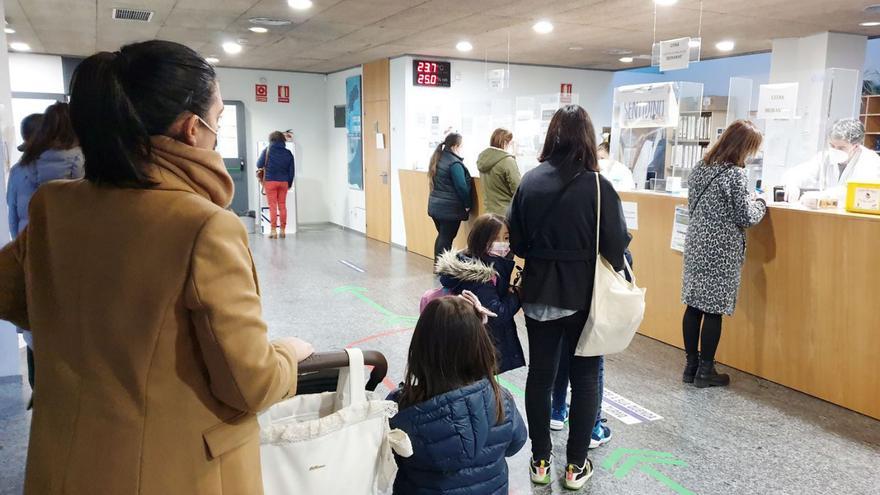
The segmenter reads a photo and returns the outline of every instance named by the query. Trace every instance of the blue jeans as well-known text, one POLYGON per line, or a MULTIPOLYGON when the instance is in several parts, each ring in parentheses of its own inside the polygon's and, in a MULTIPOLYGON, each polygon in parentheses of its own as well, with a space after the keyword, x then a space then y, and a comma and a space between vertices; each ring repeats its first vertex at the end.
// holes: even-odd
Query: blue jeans
MULTIPOLYGON (((561 356, 558 366, 552 396, 552 411, 560 410, 565 407, 567 398, 569 378, 569 363, 565 356, 561 356)), ((601 406, 604 388, 604 356, 600 356, 599 360, 598 381, 599 407, 596 424, 600 422, 602 415, 601 406)))

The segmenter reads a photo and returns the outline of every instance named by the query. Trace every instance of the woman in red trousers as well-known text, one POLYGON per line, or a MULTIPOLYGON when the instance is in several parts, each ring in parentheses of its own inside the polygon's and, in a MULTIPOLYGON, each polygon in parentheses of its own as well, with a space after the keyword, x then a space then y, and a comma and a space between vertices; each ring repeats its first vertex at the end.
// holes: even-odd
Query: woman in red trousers
POLYGON ((261 154, 257 163, 258 169, 263 170, 264 187, 270 211, 271 231, 270 238, 278 238, 279 234, 279 226, 281 239, 285 237, 287 221, 287 210, 286 201, 288 192, 292 187, 295 174, 295 163, 294 156, 285 146, 286 139, 283 133, 276 131, 270 134, 270 145, 261 154), (280 216, 280 226, 278 221, 280 216))

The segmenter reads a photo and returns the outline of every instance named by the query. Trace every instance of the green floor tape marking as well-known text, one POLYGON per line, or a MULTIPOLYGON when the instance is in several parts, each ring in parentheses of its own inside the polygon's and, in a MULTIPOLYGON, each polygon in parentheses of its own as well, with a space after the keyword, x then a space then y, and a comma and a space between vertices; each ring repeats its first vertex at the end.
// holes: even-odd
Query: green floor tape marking
POLYGON ((412 316, 407 316, 399 315, 389 310, 373 300, 366 295, 367 289, 362 287, 344 286, 333 290, 334 293, 348 293, 353 295, 360 300, 365 303, 378 312, 386 317, 386 322, 390 325, 414 325, 418 321, 418 317, 412 316))
POLYGON ((514 384, 503 378, 499 375, 496 375, 496 378, 499 384, 500 384, 510 391, 513 395, 524 398, 525 394, 523 390, 514 384))
POLYGON ((674 491, 680 495, 695 495, 695 493, 685 488, 662 473, 648 466, 643 466, 639 469, 644 473, 654 478, 668 488, 674 491))
POLYGON ((696 495, 679 484, 664 474, 650 466, 655 465, 665 465, 687 467, 688 465, 685 461, 677 459, 671 453, 649 450, 618 448, 602 462, 602 467, 607 470, 612 471, 616 478, 621 479, 636 471, 643 473, 653 478, 671 490, 680 495, 696 495))

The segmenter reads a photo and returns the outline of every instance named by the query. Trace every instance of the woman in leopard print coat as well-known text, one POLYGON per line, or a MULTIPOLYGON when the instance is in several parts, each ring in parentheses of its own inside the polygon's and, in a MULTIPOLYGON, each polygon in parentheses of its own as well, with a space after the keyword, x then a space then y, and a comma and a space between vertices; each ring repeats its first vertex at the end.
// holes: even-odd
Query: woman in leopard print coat
POLYGON ((687 306, 683 321, 683 336, 688 359, 683 379, 700 387, 727 385, 730 377, 716 373, 714 366, 715 353, 720 339, 722 314, 731 315, 734 311, 741 279, 741 269, 745 260, 746 238, 745 229, 759 223, 766 213, 766 203, 761 199, 753 199, 749 190, 745 162, 759 150, 762 140, 761 134, 749 121, 737 121, 730 126, 693 172, 688 182, 690 219, 685 246, 682 300, 687 306), (702 346, 698 353, 698 342, 702 346))

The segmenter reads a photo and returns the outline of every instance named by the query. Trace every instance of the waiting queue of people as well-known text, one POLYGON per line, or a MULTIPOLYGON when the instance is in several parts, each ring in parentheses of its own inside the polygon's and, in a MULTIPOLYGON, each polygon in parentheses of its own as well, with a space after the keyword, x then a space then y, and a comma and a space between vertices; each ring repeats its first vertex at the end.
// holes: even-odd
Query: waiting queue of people
MULTIPOLYGON (((92 493, 96 485, 108 492, 173 493, 261 493, 256 413, 296 393, 296 364, 312 353, 311 345, 295 337, 269 342, 244 227, 226 208, 232 198, 232 182, 217 152, 217 123, 224 107, 214 69, 191 49, 175 43, 150 40, 84 59, 74 74, 69 119, 76 141, 55 140, 44 150, 68 150, 79 144, 84 161, 84 180, 41 184, 30 201, 29 224, 0 254, 0 317, 34 333, 36 369, 40 369, 28 458, 25 493, 92 493), (50 242, 77 249, 51 249, 50 242)), ((538 167, 520 179, 511 168, 511 156, 486 152, 488 176, 498 167, 497 182, 489 181, 498 208, 511 196, 507 216, 491 215, 478 220, 465 252, 449 255, 454 233, 473 207, 469 177, 461 159, 462 136, 450 133, 431 159, 432 196, 429 211, 441 234, 435 247, 442 282, 452 294, 429 303, 415 327, 404 384, 391 395, 402 407, 392 423, 413 437, 414 456, 401 462, 395 493, 503 493, 508 489, 505 457, 515 454, 531 437, 530 477, 538 485, 552 480, 551 397, 560 360, 567 360, 571 395, 570 431, 564 462, 564 486, 581 489, 594 473, 587 453, 601 403, 600 358, 573 355, 590 309, 596 231, 600 232, 599 252, 617 269, 623 269, 629 238, 619 198, 611 182, 601 177, 596 133, 586 110, 574 104, 560 109, 551 121, 538 167), (494 374, 526 364, 512 317, 522 308, 529 340, 529 373, 526 388, 527 431, 511 396, 499 387, 494 374), (442 440, 451 424, 457 433, 463 426, 488 433, 479 449, 453 453, 442 440), (521 284, 511 284, 511 252, 526 260, 521 284), (595 221, 599 188, 602 224, 595 221)), ((741 259, 723 266, 727 291, 721 301, 700 297, 709 281, 698 267, 742 249, 737 233, 761 220, 765 208, 744 189, 742 166, 757 150, 753 127, 740 121, 727 130, 691 179, 692 225, 685 254, 685 339, 689 349, 685 377, 693 365, 694 311, 700 311, 703 343, 695 377, 710 385, 723 385, 707 355, 717 335, 708 315, 732 312, 741 259), (700 239, 720 235, 729 241, 709 247, 700 239)), ((499 132, 490 147, 507 153, 513 137, 499 132)))

